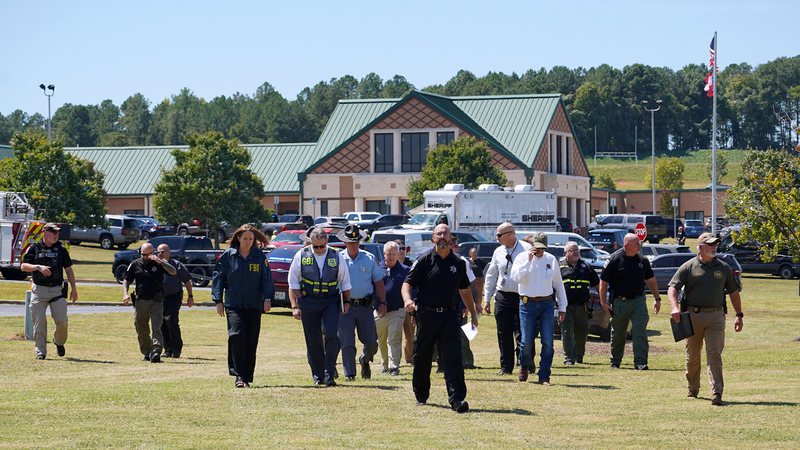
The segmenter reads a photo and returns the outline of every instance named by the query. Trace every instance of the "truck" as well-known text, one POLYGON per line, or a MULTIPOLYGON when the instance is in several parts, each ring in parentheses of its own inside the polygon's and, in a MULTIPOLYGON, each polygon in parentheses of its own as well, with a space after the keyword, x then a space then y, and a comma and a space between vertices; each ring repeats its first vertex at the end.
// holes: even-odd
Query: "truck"
POLYGON ((21 271, 21 259, 28 246, 40 238, 43 223, 34 222, 34 209, 30 206, 25 193, 0 191, 0 272, 6 280, 24 280, 28 274, 21 271))
MULTIPOLYGON (((170 256, 184 264, 192 277, 192 285, 200 287, 207 286, 211 279, 214 265, 224 250, 214 250, 212 241, 208 237, 200 236, 163 236, 153 238, 148 241, 155 248, 164 243, 170 247, 170 256)), ((117 282, 122 284, 127 268, 131 262, 139 257, 139 250, 126 250, 116 252, 112 266, 112 272, 117 282)))
POLYGON ((304 230, 314 226, 314 221, 313 217, 309 215, 293 214, 283 214, 275 218, 275 221, 270 223, 265 223, 261 225, 261 231, 269 236, 288 230, 304 230))
POLYGON ((519 229, 541 231, 557 231, 557 198, 555 192, 536 191, 532 185, 517 185, 512 188, 502 188, 495 184, 481 184, 477 190, 466 190, 463 184, 446 184, 442 190, 429 190, 424 192, 423 210, 416 213, 403 228, 429 230, 441 223, 447 223, 453 231, 472 232, 478 233, 488 240, 494 240, 497 226, 504 222, 509 222, 519 229))

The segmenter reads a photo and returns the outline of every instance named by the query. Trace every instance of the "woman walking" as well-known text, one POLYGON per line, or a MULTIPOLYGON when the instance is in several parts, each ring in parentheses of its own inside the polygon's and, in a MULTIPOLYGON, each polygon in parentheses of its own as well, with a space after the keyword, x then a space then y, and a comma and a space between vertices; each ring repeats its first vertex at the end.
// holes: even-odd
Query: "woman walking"
POLYGON ((271 308, 271 300, 274 295, 274 286, 266 258, 259 245, 266 245, 269 241, 260 231, 251 225, 245 224, 238 228, 232 237, 230 247, 221 256, 215 266, 212 285, 212 299, 216 304, 217 314, 227 317, 228 337, 228 366, 230 375, 235 377, 235 388, 249 387, 253 380, 257 347, 260 331, 262 311, 267 313, 271 308))

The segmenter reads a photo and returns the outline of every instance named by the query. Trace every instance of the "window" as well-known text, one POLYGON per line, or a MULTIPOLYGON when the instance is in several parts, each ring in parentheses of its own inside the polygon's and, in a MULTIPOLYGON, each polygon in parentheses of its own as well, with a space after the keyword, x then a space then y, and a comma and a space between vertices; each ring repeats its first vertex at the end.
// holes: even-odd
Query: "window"
POLYGON ((562 158, 563 149, 562 148, 562 140, 560 136, 556 136, 556 173, 564 173, 563 169, 562 158))
POLYGON ((702 221, 704 218, 704 211, 685 211, 685 213, 684 218, 688 220, 698 220, 702 221))
POLYGON ((144 215, 144 210, 142 209, 125 209, 123 212, 124 215, 144 215))
POLYGON ((429 142, 429 133, 401 133, 401 172, 421 172, 423 167, 426 163, 426 159, 429 142))
POLYGON ((437 132, 437 145, 449 145, 455 138, 455 132, 450 131, 448 132, 437 132))
POLYGON ((394 172, 393 159, 394 159, 393 144, 393 134, 389 133, 374 134, 375 142, 374 141, 375 152, 375 164, 374 173, 390 173, 394 172))
POLYGON ((328 201, 323 199, 320 203, 320 215, 323 216, 327 216, 329 215, 328 208, 328 201))
MULTIPOLYGON (((365 205, 367 211, 376 212, 382 214, 388 214, 388 206, 384 200, 366 200, 365 205)), ((365 220, 371 220, 377 217, 366 217, 365 220)))
POLYGON ((408 199, 401 199, 400 204, 401 213, 405 214, 406 213, 411 209, 408 199))

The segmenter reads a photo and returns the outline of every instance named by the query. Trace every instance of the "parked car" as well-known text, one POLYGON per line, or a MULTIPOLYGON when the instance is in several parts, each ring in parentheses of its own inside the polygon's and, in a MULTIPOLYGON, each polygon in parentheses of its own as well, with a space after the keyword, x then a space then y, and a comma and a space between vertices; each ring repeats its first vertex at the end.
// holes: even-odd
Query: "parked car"
MULTIPOLYGON (((593 248, 587 247, 580 247, 579 245, 580 256, 590 267, 596 271, 602 271, 605 264, 606 259, 603 259, 593 248)), ((548 245, 546 251, 556 257, 562 263, 566 255, 565 246, 558 246, 548 245)))
POLYGON ((398 226, 407 223, 410 218, 404 214, 386 214, 380 216, 377 218, 369 220, 365 220, 356 222, 358 226, 370 233, 382 228, 398 226))
POLYGON ((623 247, 624 241, 624 237, 628 232, 622 229, 595 229, 587 233, 587 240, 594 246, 610 253, 612 253, 623 247))
POLYGON ((231 237, 238 227, 238 225, 233 225, 223 221, 220 226, 213 232, 199 219, 195 219, 187 223, 183 223, 176 226, 176 234, 183 236, 205 236, 213 238, 220 242, 224 242, 231 237))
POLYGON ((349 225, 349 221, 343 217, 339 216, 319 216, 314 221, 314 225, 325 224, 335 224, 345 226, 349 225))
POLYGON ((685 236, 688 238, 695 238, 700 236, 705 230, 702 220, 689 219, 685 221, 684 230, 685 236))
MULTIPOLYGON (((728 227, 732 225, 728 219, 724 217, 716 217, 716 232, 718 233, 724 228, 728 227)), ((711 217, 706 217, 704 223, 704 232, 711 232, 711 224, 712 220, 711 217)))
MULTIPOLYGON (((415 260, 416 256, 432 247, 432 231, 390 228, 374 232, 371 237, 371 243, 382 244, 392 240, 399 240, 405 243, 406 256, 415 260)), ((452 232, 453 235, 458 237, 460 243, 482 241, 486 239, 476 233, 460 232, 452 232)))
MULTIPOLYGON (((698 256, 693 253, 675 253, 656 256, 651 262, 651 266, 659 288, 659 292, 666 293, 668 289, 668 284, 679 267, 687 261, 698 256)), ((741 283, 741 279, 742 267, 739 263, 734 255, 727 253, 717 253, 717 257, 729 265, 733 270, 738 282, 741 283)), ((645 292, 650 292, 649 287, 646 286, 645 292)))
POLYGON ((271 235, 276 234, 282 231, 293 229, 299 229, 304 230, 315 225, 313 217, 309 215, 291 214, 283 214, 277 217, 277 222, 265 223, 261 224, 261 230, 264 234, 271 235))
POLYGON ((640 254, 651 260, 659 255, 675 253, 692 253, 690 248, 686 245, 668 244, 643 244, 640 250, 640 254))
POLYGON ((98 242, 103 249, 112 249, 115 245, 120 249, 124 249, 138 240, 140 232, 135 218, 124 215, 106 215, 105 219, 108 225, 105 227, 81 228, 73 226, 70 231, 69 242, 75 245, 86 242, 98 242))
POLYGON ((611 228, 622 229, 632 233, 635 227, 639 223, 644 223, 647 229, 647 242, 656 243, 667 236, 667 226, 664 219, 660 216, 655 215, 619 214, 608 214, 606 215, 597 215, 594 221, 587 226, 588 231, 605 228, 611 228))
MULTIPOLYGON (((291 262, 294 256, 299 250, 303 248, 303 245, 290 244, 277 248, 269 253, 267 255, 275 289, 275 296, 273 300, 273 306, 290 307, 290 303, 288 297, 288 273, 291 262)), ((382 245, 367 243, 362 243, 359 247, 373 254, 378 262, 383 262, 384 258, 382 245)), ((332 244, 329 239, 329 246, 340 249, 344 249, 344 244, 340 241, 332 244)))
POLYGON ((378 218, 382 215, 380 213, 372 212, 347 212, 342 215, 351 223, 354 223, 362 221, 373 220, 378 218))
MULTIPOLYGON (((170 256, 184 264, 192 277, 192 285, 202 287, 207 286, 211 278, 213 267, 223 250, 215 250, 211 241, 208 237, 192 236, 163 236, 153 238, 148 241, 155 248, 164 243, 170 247, 170 256)), ((112 264, 112 272, 117 282, 121 284, 128 266, 133 260, 139 257, 139 250, 117 251, 112 264)))
POLYGON ((676 238, 676 229, 684 226, 684 222, 680 219, 674 219, 671 217, 662 217, 667 227, 667 237, 676 238))
POLYGON ((149 216, 136 215, 136 223, 139 230, 139 239, 144 240, 148 240, 153 237, 177 234, 177 227, 174 225, 164 225, 154 218, 149 216))
POLYGON ((722 238, 718 246, 718 251, 733 254, 741 265, 742 269, 745 273, 764 273, 773 275, 777 275, 785 279, 791 279, 800 276, 800 263, 793 262, 791 257, 784 253, 777 256, 769 261, 762 261, 763 252, 759 248, 758 243, 738 243, 734 242, 730 234, 722 238))
POLYGON ((574 226, 570 218, 564 217, 557 217, 558 229, 559 227, 558 231, 569 232, 573 232, 574 230, 574 226))

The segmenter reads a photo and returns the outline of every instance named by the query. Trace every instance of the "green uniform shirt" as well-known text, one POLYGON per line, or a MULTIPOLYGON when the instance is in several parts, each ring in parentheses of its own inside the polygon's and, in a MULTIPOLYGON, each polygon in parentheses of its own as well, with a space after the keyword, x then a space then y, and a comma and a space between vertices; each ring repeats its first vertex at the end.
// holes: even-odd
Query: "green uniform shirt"
POLYGON ((684 263, 677 271, 668 285, 680 291, 683 286, 686 305, 702 307, 715 307, 723 305, 726 293, 740 292, 741 287, 735 278, 732 269, 724 262, 717 258, 707 263, 702 262, 698 256, 684 263))

